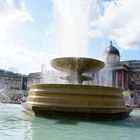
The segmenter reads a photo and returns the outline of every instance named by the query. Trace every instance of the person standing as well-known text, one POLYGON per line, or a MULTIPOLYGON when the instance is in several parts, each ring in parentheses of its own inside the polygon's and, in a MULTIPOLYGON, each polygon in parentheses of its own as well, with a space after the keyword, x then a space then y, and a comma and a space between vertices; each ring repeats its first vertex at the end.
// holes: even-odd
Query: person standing
POLYGON ((130 96, 131 94, 129 89, 125 89, 123 93, 125 104, 126 106, 130 106, 130 99, 131 97, 130 96))

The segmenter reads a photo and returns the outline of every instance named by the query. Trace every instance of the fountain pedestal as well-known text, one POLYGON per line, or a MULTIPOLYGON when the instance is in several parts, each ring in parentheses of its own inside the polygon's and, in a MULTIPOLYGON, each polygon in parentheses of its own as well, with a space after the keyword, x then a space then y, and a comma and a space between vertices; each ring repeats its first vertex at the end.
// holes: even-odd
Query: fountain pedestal
POLYGON ((28 99, 27 100, 23 105, 27 110, 27 111, 31 112, 37 116, 52 116, 50 117, 57 116, 78 117, 86 119, 120 119, 128 116, 129 114, 132 110, 131 108, 126 108, 124 102, 122 92, 122 90, 117 88, 112 87, 108 87, 89 85, 80 85, 84 79, 89 80, 90 80, 90 77, 86 78, 82 78, 85 76, 83 74, 88 72, 89 73, 94 72, 94 73, 99 70, 104 66, 104 63, 100 61, 92 59, 86 58, 59 58, 52 60, 52 66, 61 71, 64 71, 69 75, 63 79, 70 79, 70 78, 75 80, 76 79, 72 77, 71 73, 75 73, 79 76, 77 76, 78 80, 75 82, 79 83, 75 85, 73 84, 45 84, 33 85, 30 87, 28 99), (81 82, 76 82, 79 81, 81 82))

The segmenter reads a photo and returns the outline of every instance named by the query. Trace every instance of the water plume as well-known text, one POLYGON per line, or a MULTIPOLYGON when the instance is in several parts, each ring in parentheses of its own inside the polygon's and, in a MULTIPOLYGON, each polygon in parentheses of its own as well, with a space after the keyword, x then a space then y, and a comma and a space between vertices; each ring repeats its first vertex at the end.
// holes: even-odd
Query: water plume
POLYGON ((98 1, 96 0, 54 0, 53 12, 54 20, 52 24, 51 22, 51 28, 48 29, 47 34, 47 45, 48 47, 52 46, 51 47, 50 51, 54 53, 56 57, 65 56, 75 56, 77 57, 88 56, 88 41, 89 35, 88 37, 89 31, 89 23, 92 18, 93 18, 92 15, 94 15, 96 13, 98 5, 98 1))
MULTIPOLYGON (((89 24, 93 18, 96 14, 98 5, 98 0, 53 0, 53 17, 54 17, 52 22, 46 33, 47 37, 46 36, 47 47, 47 51, 51 51, 49 52, 55 56, 53 57, 87 57, 88 55, 88 49, 89 29, 89 24)), ((42 82, 45 83, 48 81, 51 83, 54 83, 63 82, 59 80, 58 82, 57 82, 51 78, 51 79, 48 77, 54 77, 54 75, 58 75, 48 71, 47 67, 51 67, 49 66, 44 64, 41 75, 42 79, 42 82)), ((55 77, 54 79, 59 79, 55 77)), ((63 77, 63 74, 62 76, 59 77, 63 77)), ((62 74, 57 74, 60 75, 62 74)))

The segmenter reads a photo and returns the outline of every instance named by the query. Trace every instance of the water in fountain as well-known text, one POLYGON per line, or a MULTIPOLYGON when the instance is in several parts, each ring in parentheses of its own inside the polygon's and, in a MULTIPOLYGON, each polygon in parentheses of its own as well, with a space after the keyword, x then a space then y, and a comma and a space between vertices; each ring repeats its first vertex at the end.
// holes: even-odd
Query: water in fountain
POLYGON ((95 77, 93 83, 94 85, 105 86, 113 87, 113 82, 112 79, 113 81, 112 76, 112 70, 109 70, 111 69, 105 66, 104 68, 95 74, 95 77))
MULTIPOLYGON (((68 1, 62 0, 54 0, 54 11, 53 11, 55 19, 54 18, 54 23, 51 23, 51 26, 53 26, 53 30, 52 34, 48 34, 47 39, 47 45, 49 46, 53 46, 50 51, 54 53, 57 56, 55 57, 70 56, 83 56, 87 55, 88 32, 89 16, 89 10, 91 5, 89 5, 87 1, 83 0, 66 0, 68 1)), ((50 31, 48 28, 48 32, 50 31)), ((91 0, 94 1, 96 0, 91 0)))
POLYGON ((96 73, 98 71, 102 68, 104 67, 104 63, 101 61, 95 59, 79 57, 78 58, 76 57, 62 57, 54 59, 51 62, 52 67, 59 71, 63 72, 67 74, 67 76, 63 77, 62 78, 62 79, 67 80, 68 84, 82 84, 84 80, 85 81, 89 81, 93 78, 87 75, 91 73, 96 73))
MULTIPOLYGON (((43 65, 41 75, 41 83, 61 84, 82 84, 84 80, 85 81, 89 81, 93 79, 89 76, 91 72, 90 69, 91 69, 91 65, 88 64, 84 61, 86 60, 91 61, 91 59, 85 58, 84 59, 80 57, 60 57, 62 58, 53 59, 51 63, 51 65, 57 70, 47 70, 45 65, 43 65), (82 64, 86 63, 85 64, 85 65, 82 64), (86 69, 89 68, 89 70, 86 69)), ((96 59, 95 61, 97 61, 96 59)))
POLYGON ((41 75, 41 83, 44 84, 66 84, 66 81, 60 78, 61 77, 65 74, 62 74, 62 73, 55 70, 46 70, 46 71, 43 69, 42 68, 41 75))
MULTIPOLYGON (((51 50, 46 50, 49 52, 54 53, 54 57, 63 57, 67 56, 73 57, 71 56, 78 57, 87 57, 88 55, 88 43, 89 35, 88 37, 89 31, 89 25, 94 15, 94 19, 99 7, 98 8, 99 3, 98 0, 88 0, 90 1, 84 0, 58 0, 54 0, 54 9, 53 13, 54 13, 53 17, 55 17, 54 21, 55 22, 51 23, 51 28, 48 28, 47 45, 50 46, 51 50)), ((60 73, 55 71, 51 72, 50 72, 49 68, 47 71, 48 66, 44 64, 44 67, 42 68, 42 72, 41 76, 43 80, 42 79, 42 83, 45 83, 49 81, 49 83, 66 83, 72 82, 72 80, 68 80, 66 81, 59 78, 57 77, 65 77, 60 73), (55 80, 58 79, 60 80, 55 80)), ((79 76, 75 73, 71 75, 75 76, 73 77, 77 77, 79 76)))
POLYGON ((4 88, 2 89, 0 89, 0 103, 10 103, 11 101, 10 95, 8 94, 6 89, 4 88))

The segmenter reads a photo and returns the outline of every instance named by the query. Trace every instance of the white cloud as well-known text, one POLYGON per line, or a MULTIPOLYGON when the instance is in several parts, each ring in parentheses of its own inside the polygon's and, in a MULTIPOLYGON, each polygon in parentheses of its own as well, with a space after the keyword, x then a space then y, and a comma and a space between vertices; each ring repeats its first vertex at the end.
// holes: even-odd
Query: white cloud
POLYGON ((22 0, 0 0, 0 6, 1 4, 0 11, 0 30, 1 28, 5 28, 5 29, 9 27, 11 27, 15 24, 19 23, 23 23, 24 22, 33 20, 32 17, 25 7, 24 1, 22 0))
POLYGON ((33 19, 31 15, 28 11, 25 6, 24 0, 0 0, 0 51, 0 68, 2 69, 13 70, 17 72, 20 72, 24 74, 27 74, 31 72, 36 72, 41 70, 41 66, 46 58, 47 57, 49 57, 46 53, 42 52, 38 52, 34 50, 29 50, 25 47, 27 46, 22 46, 21 44, 17 44, 16 40, 14 41, 12 40, 12 36, 14 36, 13 28, 15 29, 25 23, 31 21, 33 21, 33 19))
POLYGON ((45 58, 46 54, 41 52, 42 53, 34 52, 36 51, 27 50, 25 46, 20 46, 22 45, 15 43, 17 42, 12 41, 12 36, 14 36, 13 27, 15 30, 17 26, 19 26, 24 23, 29 21, 33 21, 33 19, 31 15, 28 11, 25 6, 24 0, 0 0, 0 61, 0 68, 5 69, 14 69, 19 71, 17 72, 26 73, 27 73, 35 71, 40 71, 41 64, 43 63, 43 59, 45 58))
MULTIPOLYGON (((32 48, 32 50, 25 46, 23 46, 24 42, 23 44, 19 44, 14 37, 14 39, 13 40, 14 32, 15 31, 20 27, 22 27, 23 28, 25 23, 31 22, 35 21, 34 20, 32 16, 27 9, 25 5, 25 0, 0 0, 0 69, 12 70, 16 72, 19 72, 24 74, 28 74, 31 72, 36 72, 41 71, 41 67, 43 63, 47 64, 48 67, 46 68, 50 69, 49 63, 52 57, 51 55, 46 53, 47 52, 40 52, 34 49, 34 51, 32 48)), ((19 34, 21 33, 19 32, 18 32, 19 34)), ((26 39, 26 34, 25 37, 26 39)))
POLYGON ((26 22, 27 21, 32 21, 33 19, 32 17, 25 7, 24 0, 0 0, 0 44, 4 42, 7 42, 8 40, 9 35, 11 31, 11 29, 16 28, 16 26, 18 26, 22 23, 26 22))
POLYGON ((47 25, 46 37, 47 47, 50 48, 51 52, 55 53, 57 57, 68 56, 84 56, 84 57, 88 56, 88 36, 89 24, 89 20, 95 19, 95 17, 98 13, 99 12, 97 6, 100 3, 96 2, 99 0, 53 0, 54 3, 53 8, 53 16, 55 20, 54 19, 49 29, 47 25))
POLYGON ((94 29, 90 32, 90 36, 91 34, 94 36, 101 36, 106 38, 108 37, 111 39, 116 40, 117 44, 121 47, 126 50, 135 50, 137 49, 139 44, 140 44, 140 30, 139 26, 140 20, 140 1, 138 0, 132 0, 134 1, 128 0, 120 0, 115 3, 113 1, 111 2, 106 2, 104 6, 105 10, 104 15, 99 17, 98 20, 94 21, 91 24, 91 28, 94 29))
POLYGON ((53 11, 53 16, 55 19, 53 23, 52 22, 50 28, 47 28, 46 36, 47 47, 49 47, 51 52, 54 52, 55 56, 59 57, 66 56, 86 56, 87 54, 87 45, 88 23, 88 16, 87 12, 88 8, 88 1, 84 0, 54 0, 53 11))
POLYGON ((40 52, 26 49, 25 47, 20 46, 16 46, 13 44, 4 43, 0 45, 0 50, 3 50, 1 51, 0 52, 0 60, 1 58, 0 64, 0 68, 3 69, 11 70, 11 69, 24 74, 27 74, 31 72, 36 72, 41 71, 41 66, 47 58, 51 57, 44 52, 40 52))

